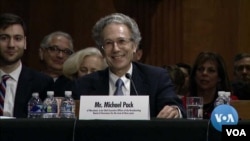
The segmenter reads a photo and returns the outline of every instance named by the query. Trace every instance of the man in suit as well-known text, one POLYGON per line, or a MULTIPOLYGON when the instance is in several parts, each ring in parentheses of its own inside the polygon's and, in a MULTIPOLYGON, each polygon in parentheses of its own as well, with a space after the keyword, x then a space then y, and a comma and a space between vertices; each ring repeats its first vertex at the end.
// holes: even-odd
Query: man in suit
POLYGON ((26 29, 24 21, 18 16, 10 13, 6 13, 1 15, 0 16, 0 71, 1 83, 3 80, 2 76, 7 75, 9 76, 6 82, 5 94, 1 100, 2 104, 0 108, 2 108, 2 112, 0 112, 0 116, 6 116, 20 118, 27 118, 27 105, 29 100, 32 96, 32 92, 38 92, 43 100, 46 96, 47 90, 52 90, 53 80, 49 77, 41 73, 34 70, 23 65, 21 59, 23 55, 25 50, 27 49, 26 44, 26 29))
POLYGON ((240 100, 250 100, 250 54, 248 53, 240 53, 236 55, 235 54, 234 63, 234 79, 232 83, 233 94, 237 96, 240 100))
POLYGON ((93 28, 92 33, 94 39, 98 47, 101 47, 109 67, 107 69, 87 75, 75 81, 73 88, 73 93, 78 100, 81 95, 116 95, 116 82, 119 82, 122 86, 122 91, 118 94, 127 95, 149 95, 150 103, 150 113, 151 117, 166 118, 178 118, 185 117, 185 112, 180 100, 174 92, 174 88, 167 71, 161 68, 146 65, 136 62, 132 62, 135 51, 141 39, 140 33, 137 24, 132 18, 120 13, 115 13, 102 18, 98 21, 93 28), (131 84, 131 80, 126 77, 126 74, 130 74, 134 82, 136 89, 131 84))
POLYGON ((63 73, 63 65, 66 60, 72 53, 73 55, 73 40, 71 36, 67 33, 60 31, 55 31, 45 36, 40 45, 39 52, 40 59, 43 64, 44 68, 43 68, 42 72, 53 78, 54 82, 54 86, 55 96, 58 97, 64 97, 64 91, 69 90, 68 86, 70 86, 67 84, 71 83, 71 80, 64 76, 63 73))

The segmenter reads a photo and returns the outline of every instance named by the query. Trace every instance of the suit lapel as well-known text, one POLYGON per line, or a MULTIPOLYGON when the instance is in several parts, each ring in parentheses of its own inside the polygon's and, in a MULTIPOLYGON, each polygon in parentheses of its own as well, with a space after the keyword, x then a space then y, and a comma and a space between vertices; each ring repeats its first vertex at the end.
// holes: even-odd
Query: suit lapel
POLYGON ((14 111, 14 115, 16 115, 18 111, 23 111, 23 108, 26 107, 27 99, 28 101, 30 97, 31 97, 28 92, 32 88, 28 87, 32 85, 29 83, 32 83, 31 78, 27 69, 23 66, 21 71, 17 85, 16 93, 15 98, 15 105, 21 105, 19 106, 15 106, 14 111))
MULTIPOLYGON (((145 83, 148 81, 145 81, 145 78, 148 78, 142 74, 144 73, 140 71, 134 63, 133 64, 132 80, 134 81, 136 89, 137 89, 138 95, 148 95, 148 91, 149 93, 148 88, 149 88, 148 83, 145 83)), ((136 95, 135 91, 132 85, 131 86, 131 95, 136 95)))

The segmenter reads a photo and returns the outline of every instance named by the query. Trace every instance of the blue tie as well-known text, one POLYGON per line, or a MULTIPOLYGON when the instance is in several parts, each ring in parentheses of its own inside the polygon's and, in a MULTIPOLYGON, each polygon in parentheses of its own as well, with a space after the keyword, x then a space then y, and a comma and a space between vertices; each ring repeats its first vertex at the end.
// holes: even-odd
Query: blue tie
POLYGON ((119 78, 116 82, 115 87, 116 85, 116 90, 114 94, 115 95, 124 95, 122 91, 122 86, 124 85, 123 81, 119 78))

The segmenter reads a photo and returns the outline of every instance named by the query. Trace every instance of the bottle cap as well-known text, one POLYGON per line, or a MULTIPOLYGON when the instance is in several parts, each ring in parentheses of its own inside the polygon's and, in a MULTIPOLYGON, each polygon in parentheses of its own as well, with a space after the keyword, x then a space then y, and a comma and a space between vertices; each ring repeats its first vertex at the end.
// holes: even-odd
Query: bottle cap
POLYGON ((38 97, 39 95, 39 93, 37 92, 35 92, 33 93, 32 94, 33 97, 38 97))
POLYGON ((65 91, 65 96, 71 96, 72 95, 72 91, 65 91))
POLYGON ((53 96, 54 95, 54 91, 47 91, 47 96, 53 96))
POLYGON ((223 96, 225 92, 226 91, 218 91, 218 96, 223 96))
POLYGON ((225 96, 229 97, 231 94, 230 92, 225 92, 225 96))

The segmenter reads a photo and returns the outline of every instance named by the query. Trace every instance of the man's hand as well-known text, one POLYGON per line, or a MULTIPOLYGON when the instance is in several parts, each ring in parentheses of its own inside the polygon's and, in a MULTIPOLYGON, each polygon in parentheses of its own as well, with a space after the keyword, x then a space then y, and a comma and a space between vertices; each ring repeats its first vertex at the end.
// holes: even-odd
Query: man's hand
POLYGON ((159 113, 157 116, 157 118, 180 118, 181 117, 179 111, 179 110, 177 106, 169 106, 168 105, 164 106, 164 107, 159 113))

